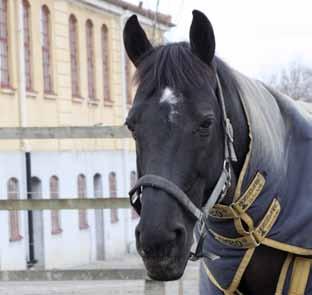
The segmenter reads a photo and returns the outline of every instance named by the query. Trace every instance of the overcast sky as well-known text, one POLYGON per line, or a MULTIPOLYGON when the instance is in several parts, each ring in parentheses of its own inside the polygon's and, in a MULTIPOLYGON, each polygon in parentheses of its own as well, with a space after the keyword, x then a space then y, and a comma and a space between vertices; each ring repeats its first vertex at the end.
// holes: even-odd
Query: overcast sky
MULTIPOLYGON (((267 76, 288 63, 296 60, 312 66, 312 0, 209 0, 160 0, 159 11, 168 14, 172 15, 173 21, 177 26, 168 33, 167 37, 169 41, 177 41, 188 40, 189 29, 192 17, 192 9, 198 9, 204 12, 211 21, 215 31, 217 50, 217 54, 236 69, 250 76, 259 78, 267 76)), ((157 0, 143 0, 143 7, 155 10, 157 0)), ((139 0, 127 0, 138 5, 139 0)))

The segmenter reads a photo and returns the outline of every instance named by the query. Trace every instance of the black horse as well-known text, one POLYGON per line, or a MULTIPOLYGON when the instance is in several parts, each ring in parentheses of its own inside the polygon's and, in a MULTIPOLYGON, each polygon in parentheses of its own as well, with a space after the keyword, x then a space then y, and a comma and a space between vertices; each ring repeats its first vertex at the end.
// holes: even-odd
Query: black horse
MULTIPOLYGON (((240 86, 232 69, 215 56, 215 39, 213 29, 207 17, 199 11, 194 11, 192 24, 190 30, 190 43, 183 42, 153 47, 139 24, 136 16, 132 16, 127 22, 124 31, 124 41, 127 54, 137 68, 136 79, 138 86, 133 105, 125 123, 131 131, 136 143, 138 177, 149 175, 160 176, 140 181, 132 193, 143 188, 137 209, 141 217, 136 230, 136 239, 138 252, 142 257, 149 275, 156 280, 174 280, 181 277, 189 258, 193 241, 193 232, 198 217, 193 209, 188 210, 190 205, 202 208, 213 193, 220 179, 221 171, 224 171, 224 154, 237 152, 225 163, 229 165, 226 176, 232 181, 224 182, 216 200, 221 203, 220 196, 222 194, 222 204, 231 204, 240 174, 250 147, 250 140, 248 122, 240 96, 240 86), (227 122, 231 122, 233 130, 227 130, 227 122), (185 195, 190 199, 191 205, 185 199, 185 195), (230 141, 234 133, 234 142, 230 141), (228 134, 229 141, 225 140, 228 134)), ((257 243, 252 257, 240 281, 238 289, 242 293, 255 295, 274 294, 282 266, 287 256, 286 252, 257 243)), ((243 223, 242 228, 246 229, 247 225, 243 223)))

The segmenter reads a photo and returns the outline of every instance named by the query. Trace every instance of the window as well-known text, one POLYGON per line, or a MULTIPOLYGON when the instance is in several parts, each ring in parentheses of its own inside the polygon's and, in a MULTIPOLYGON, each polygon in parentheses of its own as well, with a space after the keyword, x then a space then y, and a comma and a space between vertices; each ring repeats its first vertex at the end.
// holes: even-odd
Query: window
POLYGON ((102 178, 101 174, 97 173, 96 173, 93 178, 94 192, 94 197, 97 198, 103 198, 103 191, 102 182, 102 178))
MULTIPOLYGON (((52 224, 51 233, 52 235, 56 235, 62 233, 61 225, 60 224, 60 211, 58 210, 52 210, 51 213, 51 226, 52 224)), ((50 179, 50 198, 53 199, 59 199, 59 180, 57 176, 52 176, 50 179)))
POLYGON ((23 0, 23 18, 24 38, 24 55, 25 61, 24 59, 25 65, 25 70, 26 90, 28 91, 32 91, 32 70, 31 49, 31 39, 30 18, 30 6, 28 1, 27 0, 23 0))
MULTIPOLYGON (((109 175, 109 197, 112 198, 117 198, 117 187, 116 174, 115 172, 111 172, 109 175)), ((118 209, 116 208, 112 209, 111 210, 111 223, 117 223, 119 220, 118 213, 118 209)))
POLYGON ((50 18, 50 12, 47 6, 45 4, 42 8, 41 15, 41 37, 42 47, 43 69, 44 92, 45 93, 49 94, 53 93, 52 65, 51 54, 51 45, 50 18))
MULTIPOLYGON (((77 186, 78 184, 78 198, 87 198, 87 189, 86 178, 83 174, 79 174, 81 175, 78 175, 77 186)), ((83 230, 84 229, 88 229, 89 227, 87 217, 87 210, 83 209, 80 209, 79 212, 79 229, 83 230)))
POLYGON ((0 85, 1 87, 10 88, 9 63, 9 55, 8 22, 8 13, 7 0, 0 0, 0 85))
POLYGON ((94 62, 94 58, 93 29, 93 23, 89 19, 86 23, 86 36, 87 56, 87 69, 88 89, 88 97, 91 99, 95 99, 95 73, 94 62))
POLYGON ((104 98, 104 102, 111 102, 110 90, 109 69, 109 57, 108 30, 105 24, 104 26, 103 24, 101 33, 102 37, 102 59, 103 79, 103 88, 104 98))
POLYGON ((70 52, 71 72, 71 76, 72 96, 75 97, 80 97, 79 76, 79 68, 78 47, 78 38, 77 21, 76 17, 72 14, 69 19, 69 38, 70 52))
POLYGON ((125 66, 126 84, 126 88, 127 94, 126 92, 127 98, 127 104, 130 106, 132 103, 132 79, 131 66, 131 62, 127 55, 125 55, 125 66))
MULTIPOLYGON (((9 211, 9 236, 10 242, 18 241, 22 239, 20 232, 19 215, 19 211, 9 211)), ((18 180, 15 178, 10 178, 7 184, 7 188, 8 198, 10 200, 15 200, 19 199, 19 187, 18 180)))
MULTIPOLYGON (((130 189, 133 188, 136 183, 137 179, 137 173, 135 171, 131 171, 130 176, 130 189)), ((132 207, 131 211, 131 215, 132 219, 137 219, 138 217, 138 215, 134 209, 132 207)))

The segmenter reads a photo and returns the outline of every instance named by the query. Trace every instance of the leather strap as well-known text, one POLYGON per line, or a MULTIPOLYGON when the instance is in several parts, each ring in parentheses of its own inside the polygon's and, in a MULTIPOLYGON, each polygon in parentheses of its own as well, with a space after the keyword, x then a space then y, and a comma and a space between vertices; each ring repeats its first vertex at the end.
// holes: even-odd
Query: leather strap
POLYGON ((138 200, 133 197, 135 193, 142 193, 142 188, 146 187, 150 187, 163 190, 169 194, 173 197, 189 212, 197 219, 201 221, 203 214, 200 209, 199 209, 193 204, 185 193, 176 185, 172 182, 167 180, 167 179, 157 175, 148 174, 140 178, 135 185, 129 192, 131 204, 133 205, 138 200))
POLYGON ((222 199, 223 195, 227 189, 226 185, 227 181, 231 181, 227 178, 229 178, 229 173, 232 173, 228 170, 230 169, 226 167, 226 165, 225 163, 222 172, 214 189, 212 193, 208 199, 202 210, 207 217, 210 213, 210 210, 213 208, 218 201, 221 196, 221 200, 222 199))

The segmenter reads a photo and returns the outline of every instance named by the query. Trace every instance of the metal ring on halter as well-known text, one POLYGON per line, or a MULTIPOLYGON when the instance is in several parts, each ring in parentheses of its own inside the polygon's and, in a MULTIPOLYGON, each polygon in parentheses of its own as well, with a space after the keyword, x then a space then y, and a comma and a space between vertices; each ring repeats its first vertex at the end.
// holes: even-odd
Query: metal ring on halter
POLYGON ((226 174, 226 178, 223 189, 222 190, 220 196, 218 200, 218 202, 221 202, 224 198, 226 195, 228 190, 231 186, 231 164, 229 160, 228 159, 224 161, 223 170, 225 173, 226 174))

